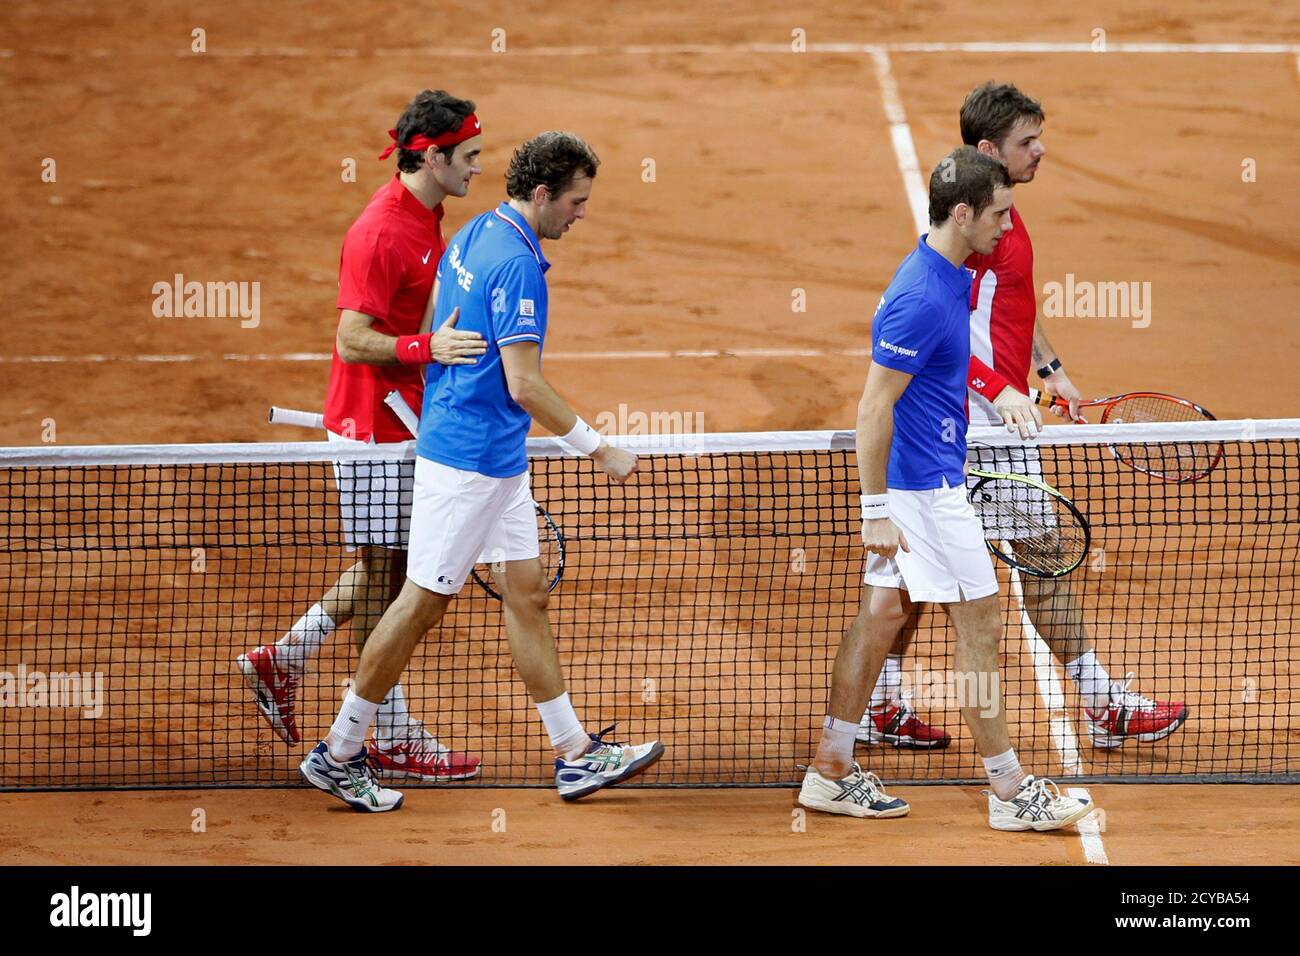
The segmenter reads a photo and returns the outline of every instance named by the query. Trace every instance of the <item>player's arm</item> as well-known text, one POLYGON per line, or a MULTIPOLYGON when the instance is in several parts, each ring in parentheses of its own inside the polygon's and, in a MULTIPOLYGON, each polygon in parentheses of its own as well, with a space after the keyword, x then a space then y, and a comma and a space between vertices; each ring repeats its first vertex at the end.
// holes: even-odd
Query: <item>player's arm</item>
MULTIPOLYGON (((409 336, 390 336, 372 328, 376 318, 366 313, 344 308, 340 313, 336 344, 340 358, 345 362, 357 364, 382 365, 438 363, 444 365, 474 364, 486 350, 486 343, 479 333, 456 330, 459 310, 455 310, 435 334, 425 331, 409 336)), ((428 312, 427 317, 431 321, 432 312, 428 312)))
POLYGON ((500 350, 508 390, 512 398, 540 425, 580 451, 586 451, 601 469, 618 483, 626 481, 636 469, 636 456, 622 449, 612 447, 600 440, 599 435, 584 423, 543 377, 540 368, 540 346, 535 342, 525 340, 502 346, 500 350))
MULTIPOLYGON (((1035 370, 1050 368, 1055 369, 1042 378, 1045 391, 1052 396, 1062 398, 1069 402, 1069 416, 1072 420, 1081 421, 1079 406, 1083 396, 1073 384, 1061 366, 1059 355, 1051 345, 1047 338, 1041 322, 1035 321, 1030 362, 1035 370)), ((1054 405, 1050 411, 1063 418, 1067 412, 1054 405)))
POLYGON ((1041 415, 1029 397, 1015 388, 1008 380, 977 357, 972 355, 969 362, 967 382, 968 386, 993 404, 1009 431, 1019 430, 1022 439, 1030 437, 1041 427, 1041 415))
POLYGON ((873 361, 870 365, 864 390, 858 406, 856 433, 857 458, 862 495, 863 526, 862 535, 867 550, 891 559, 898 549, 909 550, 903 534, 888 517, 887 500, 887 466, 893 434, 894 407, 913 377, 911 373, 886 367, 873 361))

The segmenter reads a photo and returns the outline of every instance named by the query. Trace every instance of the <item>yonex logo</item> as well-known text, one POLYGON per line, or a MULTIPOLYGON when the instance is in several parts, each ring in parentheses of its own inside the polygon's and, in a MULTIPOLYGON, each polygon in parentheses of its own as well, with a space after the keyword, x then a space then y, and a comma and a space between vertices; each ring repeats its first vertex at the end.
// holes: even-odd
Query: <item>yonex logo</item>
POLYGON ((916 357, 918 354, 918 350, 905 348, 886 341, 883 337, 879 340, 878 347, 884 350, 889 351, 901 356, 908 357, 916 357))

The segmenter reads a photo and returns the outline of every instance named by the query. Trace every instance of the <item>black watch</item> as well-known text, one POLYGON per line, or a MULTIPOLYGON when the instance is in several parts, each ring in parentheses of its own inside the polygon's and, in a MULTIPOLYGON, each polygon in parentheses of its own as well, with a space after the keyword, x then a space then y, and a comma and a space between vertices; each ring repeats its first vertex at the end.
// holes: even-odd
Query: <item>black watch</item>
POLYGON ((1044 379, 1058 371, 1062 370, 1062 364, 1059 358, 1054 358, 1049 364, 1037 369, 1037 374, 1040 379, 1044 379))

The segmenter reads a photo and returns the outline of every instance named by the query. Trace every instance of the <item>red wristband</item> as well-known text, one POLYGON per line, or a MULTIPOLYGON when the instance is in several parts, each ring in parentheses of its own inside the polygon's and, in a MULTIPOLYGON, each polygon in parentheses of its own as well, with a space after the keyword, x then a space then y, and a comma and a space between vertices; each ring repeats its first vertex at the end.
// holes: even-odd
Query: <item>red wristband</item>
POLYGON ((1008 379, 978 359, 972 356, 968 372, 968 383, 969 387, 991 402, 1011 383, 1008 379))
POLYGON ((423 365, 432 363, 431 350, 431 344, 432 332, 422 334, 399 336, 396 341, 396 358, 399 363, 407 365, 423 365))

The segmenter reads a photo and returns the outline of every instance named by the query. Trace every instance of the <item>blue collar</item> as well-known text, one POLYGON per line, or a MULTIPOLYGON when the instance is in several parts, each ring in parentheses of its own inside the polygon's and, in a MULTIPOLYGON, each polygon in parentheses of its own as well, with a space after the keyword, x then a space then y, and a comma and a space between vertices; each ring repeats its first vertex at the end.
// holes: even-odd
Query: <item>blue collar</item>
POLYGON ((539 265, 543 274, 550 268, 550 264, 541 253, 540 242, 533 230, 519 213, 512 208, 508 202, 502 202, 494 212, 496 217, 512 225, 529 248, 539 265))
POLYGON ((956 297, 969 299, 972 281, 970 273, 961 265, 955 266, 926 243, 928 233, 919 236, 918 249, 928 267, 939 276, 956 297))

